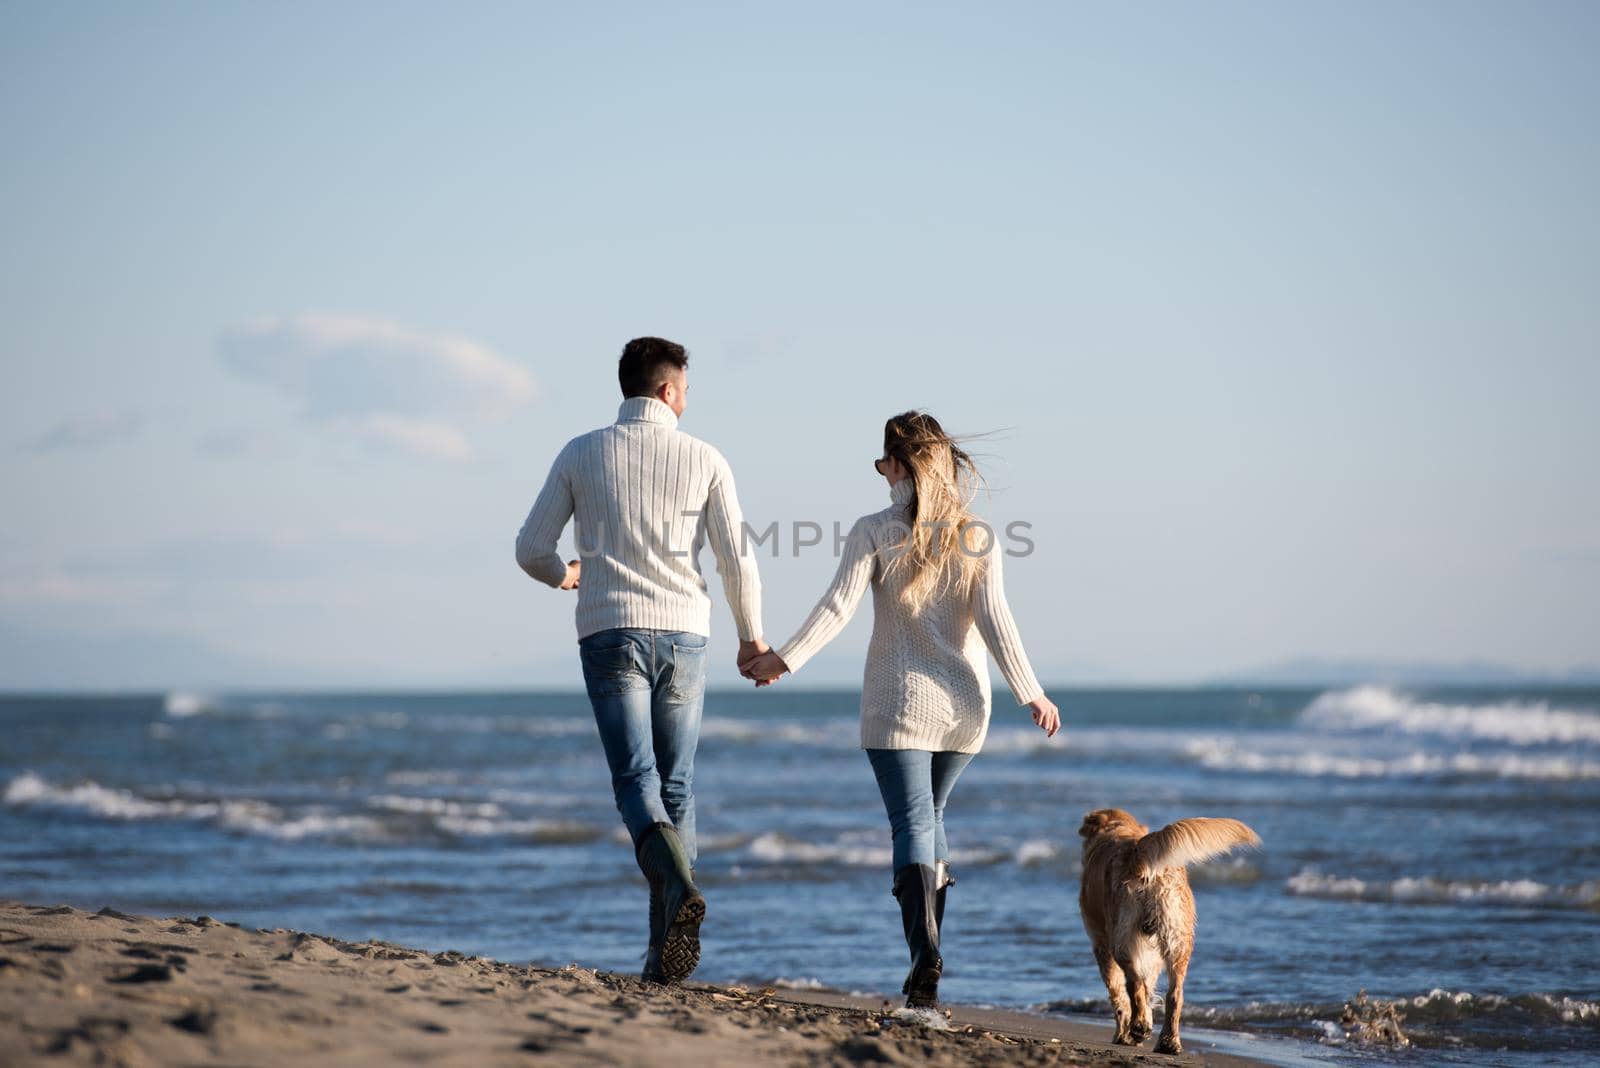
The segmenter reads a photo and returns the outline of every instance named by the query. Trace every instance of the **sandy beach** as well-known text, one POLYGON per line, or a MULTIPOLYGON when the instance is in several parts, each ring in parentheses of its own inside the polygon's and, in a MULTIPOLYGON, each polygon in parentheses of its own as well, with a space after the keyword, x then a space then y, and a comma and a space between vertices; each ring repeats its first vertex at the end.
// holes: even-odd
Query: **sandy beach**
POLYGON ((666 988, 574 965, 550 970, 446 951, 433 954, 380 941, 351 942, 283 929, 248 929, 206 916, 157 918, 6 901, 0 904, 0 1055, 5 1065, 280 1065, 421 1063, 445 1065, 725 1065, 768 1064, 1093 1065, 1188 1064, 1231 1068, 1259 1063, 1206 1049, 1204 1036, 1186 1037, 1193 1051, 1176 1059, 1106 1045, 1110 1027, 955 1007, 942 1025, 896 1015, 889 1004, 841 995, 691 984, 666 988))

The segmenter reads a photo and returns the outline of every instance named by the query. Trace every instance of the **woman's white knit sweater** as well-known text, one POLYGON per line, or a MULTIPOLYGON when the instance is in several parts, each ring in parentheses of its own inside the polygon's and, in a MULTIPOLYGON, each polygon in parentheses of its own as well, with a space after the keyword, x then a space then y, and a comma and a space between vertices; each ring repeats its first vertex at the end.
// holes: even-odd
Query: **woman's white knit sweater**
POLYGON ((796 672, 849 622, 869 584, 873 590, 874 624, 864 672, 861 724, 862 748, 978 752, 984 744, 990 717, 991 690, 984 648, 993 654, 1018 704, 1023 706, 1044 695, 1026 656, 1004 594, 1001 561, 1004 553, 992 537, 981 576, 973 585, 970 596, 935 595, 917 615, 912 613, 901 597, 908 575, 888 565, 907 534, 913 480, 907 477, 891 487, 892 506, 859 519, 851 529, 833 582, 798 632, 777 650, 790 672, 796 672))
POLYGON ((753 640, 762 636, 760 589, 754 546, 745 544, 743 521, 729 464, 716 448, 679 430, 677 417, 669 406, 651 396, 624 399, 615 423, 570 440, 558 456, 517 538, 516 559, 525 572, 552 587, 562 584, 567 566, 556 547, 565 527, 574 517, 581 570, 576 612, 578 638, 610 628, 649 628, 709 635, 711 606, 698 558, 704 542, 710 542, 740 640, 753 640))

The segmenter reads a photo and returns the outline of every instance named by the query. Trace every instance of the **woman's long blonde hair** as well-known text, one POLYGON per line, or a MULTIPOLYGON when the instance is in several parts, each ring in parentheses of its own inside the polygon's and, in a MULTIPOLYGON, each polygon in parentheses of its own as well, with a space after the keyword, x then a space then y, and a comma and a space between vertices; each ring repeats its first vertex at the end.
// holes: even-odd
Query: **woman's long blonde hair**
POLYGON ((966 597, 985 566, 983 530, 973 531, 967 526, 975 520, 969 507, 983 481, 974 461, 928 412, 910 411, 891 417, 884 426, 884 457, 897 459, 910 470, 914 493, 910 499, 909 531, 905 542, 893 553, 889 566, 909 574, 902 595, 913 612, 919 612, 935 596, 947 592, 966 597))

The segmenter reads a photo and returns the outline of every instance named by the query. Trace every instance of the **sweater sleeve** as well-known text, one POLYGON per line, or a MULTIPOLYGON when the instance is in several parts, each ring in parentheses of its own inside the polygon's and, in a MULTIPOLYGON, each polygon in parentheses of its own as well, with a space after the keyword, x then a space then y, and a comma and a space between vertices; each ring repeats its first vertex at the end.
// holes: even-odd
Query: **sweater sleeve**
POLYGON ((705 517, 707 534, 716 562, 716 566, 732 611, 738 636, 741 641, 752 641, 762 637, 761 590, 755 550, 745 545, 743 516, 738 500, 731 470, 725 460, 718 456, 715 473, 709 488, 705 517))
POLYGON ((516 542, 516 561, 529 576, 558 589, 566 576, 567 566, 557 551, 558 540, 573 514, 574 506, 567 466, 568 450, 564 448, 557 458, 518 535, 516 542))
POLYGON ((870 583, 876 559, 867 519, 863 517, 854 524, 846 540, 840 563, 832 582, 797 633, 776 651, 790 672, 797 672, 809 659, 838 634, 851 619, 870 583))
POLYGON ((997 543, 987 557, 984 572, 972 586, 971 601, 974 619, 987 648, 998 664, 1001 672, 1019 705, 1027 705, 1045 694, 1030 665, 1005 596, 1001 561, 1004 553, 997 543))

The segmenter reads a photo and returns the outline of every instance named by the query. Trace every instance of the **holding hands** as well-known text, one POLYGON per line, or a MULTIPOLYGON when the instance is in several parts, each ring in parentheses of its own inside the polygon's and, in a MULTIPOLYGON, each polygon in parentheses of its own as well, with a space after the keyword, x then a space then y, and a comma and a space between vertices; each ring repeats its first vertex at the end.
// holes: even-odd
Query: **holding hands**
POLYGON ((741 676, 754 681, 757 687, 770 685, 789 670, 782 658, 761 639, 750 641, 741 641, 738 659, 738 665, 741 676))
POLYGON ((755 681, 758 687, 770 685, 789 670, 787 665, 775 651, 770 649, 751 660, 741 664, 741 674, 755 681))

